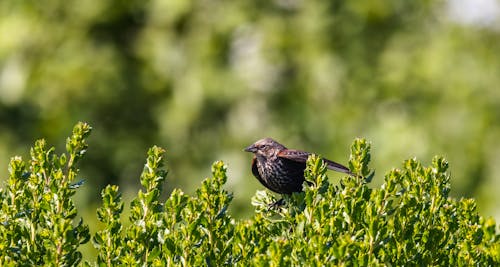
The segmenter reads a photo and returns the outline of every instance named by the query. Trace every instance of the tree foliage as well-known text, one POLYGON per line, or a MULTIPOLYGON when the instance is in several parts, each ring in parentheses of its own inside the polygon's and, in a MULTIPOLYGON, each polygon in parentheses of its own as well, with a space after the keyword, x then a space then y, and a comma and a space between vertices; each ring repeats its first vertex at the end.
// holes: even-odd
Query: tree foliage
MULTIPOLYGON (((456 199, 449 197, 450 186, 447 160, 436 156, 429 167, 423 166, 415 159, 406 160, 402 167, 388 171, 380 187, 370 187, 370 180, 377 178, 369 166, 371 145, 363 139, 355 139, 351 147, 350 168, 356 175, 343 177, 338 184, 330 183, 326 174, 326 166, 318 156, 313 155, 307 160, 305 191, 284 197, 284 205, 277 207, 269 204, 276 202, 276 196, 264 191, 258 191, 252 200, 255 210, 251 219, 235 220, 227 211, 234 196, 223 188, 227 180, 225 165, 220 161, 213 164, 211 177, 205 179, 193 197, 175 189, 165 201, 161 200, 162 186, 168 173, 163 169, 165 150, 156 146, 149 149, 140 180, 142 188, 131 202, 128 227, 122 220, 124 205, 117 185, 108 185, 102 192, 102 205, 96 212, 102 227, 91 238, 98 255, 94 261, 85 261, 85 265, 111 266, 124 265, 163 266, 167 265, 196 266, 236 265, 241 266, 322 266, 326 263, 351 266, 420 265, 461 266, 494 266, 500 264, 500 238, 495 221, 478 215, 474 199, 456 199)), ((76 164, 86 152, 86 140, 91 128, 86 123, 76 125, 66 147, 67 153, 58 155, 40 139, 31 150, 31 158, 27 163, 18 157, 12 158, 9 168, 10 178, 1 190, 0 229, 0 265, 76 265, 83 259, 78 247, 90 239, 88 228, 82 219, 74 221, 78 214, 71 198, 82 182, 74 183, 78 172, 76 164)))

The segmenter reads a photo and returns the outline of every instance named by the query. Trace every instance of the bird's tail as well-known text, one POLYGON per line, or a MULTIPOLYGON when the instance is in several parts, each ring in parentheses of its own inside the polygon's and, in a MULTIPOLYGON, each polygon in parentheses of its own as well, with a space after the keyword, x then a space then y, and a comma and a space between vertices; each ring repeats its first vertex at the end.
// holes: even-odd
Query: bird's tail
POLYGON ((354 176, 356 175, 350 171, 347 167, 343 165, 327 159, 323 158, 323 161, 327 164, 327 168, 335 171, 344 173, 354 176))

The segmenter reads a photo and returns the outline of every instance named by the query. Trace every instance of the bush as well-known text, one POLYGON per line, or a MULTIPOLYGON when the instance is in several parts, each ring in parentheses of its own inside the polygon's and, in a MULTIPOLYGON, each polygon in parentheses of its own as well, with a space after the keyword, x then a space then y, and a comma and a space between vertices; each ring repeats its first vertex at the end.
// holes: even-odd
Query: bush
MULTIPOLYGON (((424 167, 415 159, 406 160, 401 169, 394 169, 386 174, 383 184, 377 189, 367 186, 375 174, 369 169, 370 145, 364 139, 356 139, 351 148, 350 169, 359 176, 345 176, 338 185, 329 184, 325 166, 319 157, 311 156, 307 163, 306 178, 312 185, 304 184, 304 192, 284 197, 286 203, 278 208, 269 206, 278 198, 266 191, 258 191, 252 200, 255 210, 254 216, 247 220, 234 220, 227 212, 233 195, 222 188, 227 180, 226 167, 221 161, 212 165, 212 177, 206 178, 193 197, 175 189, 164 203, 160 199, 167 172, 163 168, 164 149, 155 146, 150 149, 140 180, 143 187, 130 204, 129 226, 125 227, 120 217, 124 207, 118 187, 110 184, 102 192, 103 205, 97 211, 97 217, 103 227, 91 238, 98 255, 95 262, 85 262, 85 265, 113 266, 122 264, 156 266, 172 265, 217 266, 224 264, 245 266, 250 265, 278 266, 299 265, 319 266, 328 263, 339 265, 461 265, 494 266, 500 263, 500 238, 493 219, 485 219, 477 214, 474 199, 455 200, 447 196, 450 190, 448 164, 442 157, 435 157, 430 167, 424 167)), ((77 265, 83 259, 78 247, 91 239, 88 228, 82 219, 76 220, 77 213, 71 197, 82 182, 75 182, 78 172, 75 164, 83 157, 87 147, 85 140, 91 129, 86 123, 78 123, 67 141, 67 153, 58 155, 40 139, 31 150, 31 161, 25 162, 19 157, 12 158, 9 168, 10 176, 5 186, 1 189, 0 232, 0 265, 77 265)))

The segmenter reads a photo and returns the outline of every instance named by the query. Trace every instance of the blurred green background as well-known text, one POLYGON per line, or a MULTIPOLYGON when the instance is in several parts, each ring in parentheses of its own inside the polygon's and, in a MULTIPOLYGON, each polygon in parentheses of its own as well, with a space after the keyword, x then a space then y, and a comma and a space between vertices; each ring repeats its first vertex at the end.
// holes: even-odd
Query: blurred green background
MULTIPOLYGON (((482 215, 500 218, 500 110, 500 35, 499 2, 494 0, 406 1, 393 0, 329 1, 282 0, 266 1, 232 0, 162 1, 2 0, 0 4, 0 167, 0 179, 6 179, 9 157, 16 155, 29 156, 28 149, 36 138, 45 138, 63 153, 65 140, 76 121, 86 121, 94 127, 88 154, 81 163, 81 176, 87 183, 77 192, 77 202, 89 224, 95 224, 95 208, 99 205, 100 191, 107 183, 119 184, 127 200, 137 191, 147 148, 155 144, 167 148, 169 174, 166 187, 167 193, 176 186, 191 194, 210 173, 211 162, 224 160, 229 166, 228 190, 234 192, 233 215, 246 218, 252 209, 250 199, 257 189, 263 189, 250 173, 251 155, 241 150, 261 137, 272 137, 290 147, 312 151, 344 164, 348 162, 349 146, 355 137, 364 137, 372 142, 372 165, 377 171, 373 184, 380 184, 386 171, 401 164, 404 159, 415 157, 429 165, 433 155, 442 154, 451 162, 452 195, 477 198, 482 215)), ((332 183, 340 176, 331 172, 332 183)))

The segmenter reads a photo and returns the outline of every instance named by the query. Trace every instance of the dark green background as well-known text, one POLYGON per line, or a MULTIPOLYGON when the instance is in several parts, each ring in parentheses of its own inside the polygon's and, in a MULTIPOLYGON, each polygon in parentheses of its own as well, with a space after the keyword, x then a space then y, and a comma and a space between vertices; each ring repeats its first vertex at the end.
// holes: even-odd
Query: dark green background
MULTIPOLYGON (((388 169, 400 166, 403 160, 414 156, 428 164, 434 154, 444 155, 450 162, 453 196, 477 197, 482 215, 500 217, 500 149, 498 145, 500 132, 500 19, 463 21, 458 13, 468 14, 466 9, 453 10, 447 1, 401 1, 397 0, 325 1, 280 0, 272 1, 129 1, 71 0, 38 1, 2 0, 0 4, 0 167, 0 179, 6 179, 8 158, 17 154, 28 157, 28 149, 36 138, 45 138, 62 153, 65 139, 77 121, 86 121, 94 127, 88 153, 80 165, 86 184, 77 194, 77 200, 92 225, 101 189, 108 183, 119 184, 127 199, 138 191, 140 174, 148 147, 156 144, 167 148, 169 174, 166 192, 177 186, 190 194, 210 172, 210 163, 223 159, 229 166, 228 189, 234 193, 233 215, 246 217, 251 210, 250 198, 260 186, 250 173, 250 155, 241 150, 261 137, 272 137, 291 147, 312 151, 344 164, 348 162, 350 144, 355 137, 364 137, 372 142, 372 165, 377 171, 373 184, 378 185, 388 169)), ((341 176, 331 173, 333 183, 341 176)))

